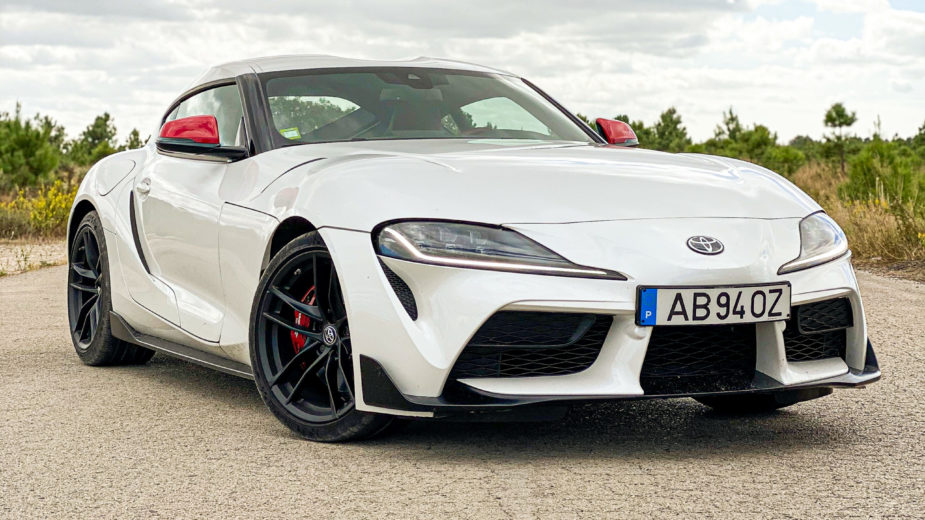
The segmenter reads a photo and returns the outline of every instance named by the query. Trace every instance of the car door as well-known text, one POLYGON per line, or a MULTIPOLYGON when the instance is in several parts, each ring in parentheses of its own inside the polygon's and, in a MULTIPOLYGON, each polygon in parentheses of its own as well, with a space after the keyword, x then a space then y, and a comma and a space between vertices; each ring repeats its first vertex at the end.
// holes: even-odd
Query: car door
MULTIPOLYGON (((159 153, 156 159, 147 164, 136 176, 134 191, 137 208, 139 234, 151 274, 171 288, 175 295, 180 328, 204 341, 219 342, 225 309, 219 264, 219 219, 224 201, 219 189, 231 163, 189 154, 170 155, 159 153)), ((234 146, 240 132, 243 113, 241 98, 237 85, 229 84, 210 88, 185 99, 167 116, 166 121, 197 115, 211 115, 216 117, 221 145, 234 146)))

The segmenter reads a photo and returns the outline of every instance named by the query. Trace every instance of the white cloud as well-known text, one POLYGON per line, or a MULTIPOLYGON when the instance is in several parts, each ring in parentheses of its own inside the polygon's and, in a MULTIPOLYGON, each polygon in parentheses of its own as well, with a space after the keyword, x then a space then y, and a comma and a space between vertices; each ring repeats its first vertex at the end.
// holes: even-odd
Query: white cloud
POLYGON ((871 13, 890 9, 888 0, 811 0, 821 10, 842 13, 860 12, 861 13, 871 13))
POLYGON ((689 130, 699 139, 710 136, 723 111, 732 105, 744 120, 765 123, 785 139, 798 134, 821 135, 822 115, 830 102, 843 101, 860 116, 859 132, 880 114, 885 133, 911 134, 925 118, 925 14, 893 11, 880 0, 819 0, 799 15, 771 16, 784 0, 731 0, 654 1, 617 4, 611 1, 575 2, 536 0, 527 4, 481 0, 448 3, 405 0, 382 2, 347 0, 323 5, 290 0, 267 2, 256 11, 252 1, 236 0, 135 2, 103 1, 7 0, 0 12, 0 110, 10 110, 19 99, 27 113, 49 113, 75 134, 97 114, 109 110, 124 135, 133 126, 150 133, 166 105, 211 64, 253 56, 298 53, 321 53, 385 59, 430 55, 478 62, 519 73, 535 81, 571 109, 591 115, 610 116, 621 113, 651 122, 667 107, 677 105, 689 130), (816 21, 833 11, 861 13, 864 25, 858 33, 842 39, 819 36, 816 21))

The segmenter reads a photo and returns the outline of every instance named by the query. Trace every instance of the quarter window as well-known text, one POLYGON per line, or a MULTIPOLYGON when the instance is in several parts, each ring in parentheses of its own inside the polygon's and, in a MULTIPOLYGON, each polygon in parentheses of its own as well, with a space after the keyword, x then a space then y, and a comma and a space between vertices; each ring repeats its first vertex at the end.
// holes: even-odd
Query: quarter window
POLYGON ((214 115, 217 121, 219 130, 219 139, 222 146, 228 146, 243 145, 244 130, 243 119, 243 108, 238 87, 234 85, 227 85, 210 89, 197 94, 181 102, 167 117, 166 122, 191 116, 204 115, 214 115))

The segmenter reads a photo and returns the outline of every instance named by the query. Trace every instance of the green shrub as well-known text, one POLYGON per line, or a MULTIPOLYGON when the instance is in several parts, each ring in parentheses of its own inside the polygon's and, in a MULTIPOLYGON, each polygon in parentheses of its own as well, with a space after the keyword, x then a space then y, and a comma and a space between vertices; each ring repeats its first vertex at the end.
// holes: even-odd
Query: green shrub
POLYGON ((857 154, 849 160, 848 181, 840 188, 839 195, 846 200, 882 200, 900 217, 907 220, 915 216, 921 217, 925 216, 925 169, 921 158, 912 149, 901 142, 882 140, 878 135, 873 140, 865 145, 857 154))
POLYGON ((0 189, 7 189, 22 186, 30 186, 49 180, 52 172, 59 164, 60 152, 53 142, 61 137, 59 129, 50 119, 37 116, 32 120, 24 119, 21 114, 21 107, 18 103, 13 115, 0 111, 0 189))

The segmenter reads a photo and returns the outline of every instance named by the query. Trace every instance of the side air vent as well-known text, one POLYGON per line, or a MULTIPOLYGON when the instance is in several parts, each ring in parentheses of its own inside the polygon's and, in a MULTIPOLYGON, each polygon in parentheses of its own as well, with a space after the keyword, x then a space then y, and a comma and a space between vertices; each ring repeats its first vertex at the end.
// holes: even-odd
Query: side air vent
POLYGON ((151 272, 145 257, 141 246, 136 218, 134 195, 134 190, 131 190, 129 198, 129 212, 133 241, 140 260, 146 272, 150 274, 151 272))
POLYGON ((380 264, 393 290, 404 308, 412 320, 416 320, 418 316, 418 312, 414 295, 407 283, 397 274, 388 267, 385 263, 380 260, 380 264))

